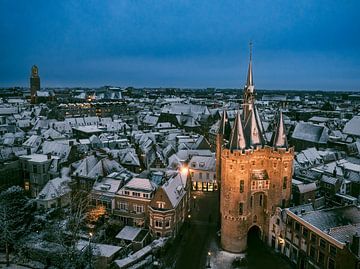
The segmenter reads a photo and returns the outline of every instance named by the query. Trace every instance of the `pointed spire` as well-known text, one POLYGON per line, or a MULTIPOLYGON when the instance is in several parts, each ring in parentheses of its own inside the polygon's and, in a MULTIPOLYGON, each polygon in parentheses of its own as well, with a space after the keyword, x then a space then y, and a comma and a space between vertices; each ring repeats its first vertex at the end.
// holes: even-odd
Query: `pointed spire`
POLYGON ((243 127, 242 125, 240 111, 238 111, 236 116, 234 124, 231 132, 230 139, 230 144, 229 146, 230 150, 245 149, 246 147, 246 142, 245 140, 243 127))
POLYGON ((247 78, 246 84, 244 88, 244 92, 243 111, 244 109, 243 118, 246 122, 250 113, 250 105, 254 102, 255 98, 255 89, 253 81, 252 62, 252 42, 249 43, 250 49, 250 56, 248 69, 247 78))
POLYGON ((264 145, 264 140, 262 132, 260 126, 260 124, 256 115, 256 111, 254 108, 254 104, 251 104, 252 108, 249 112, 250 113, 245 126, 245 131, 247 138, 247 143, 249 147, 251 147, 259 145, 264 145))
POLYGON ((246 88, 249 88, 249 86, 254 86, 253 81, 252 63, 252 43, 251 40, 249 44, 250 50, 250 57, 249 61, 247 77, 246 88))
POLYGON ((278 119, 271 141, 271 145, 276 148, 288 148, 288 144, 286 135, 286 131, 285 126, 283 120, 283 115, 281 110, 280 109, 278 119))
POLYGON ((230 131, 231 133, 231 128, 227 113, 225 109, 224 109, 221 117, 220 124, 218 131, 218 134, 223 135, 223 138, 228 140, 229 139, 230 131))
POLYGON ((262 135, 265 142, 267 142, 267 140, 265 136, 265 132, 264 127, 261 120, 260 115, 258 111, 257 106, 253 105, 254 111, 256 115, 256 118, 260 128, 260 131, 262 135))

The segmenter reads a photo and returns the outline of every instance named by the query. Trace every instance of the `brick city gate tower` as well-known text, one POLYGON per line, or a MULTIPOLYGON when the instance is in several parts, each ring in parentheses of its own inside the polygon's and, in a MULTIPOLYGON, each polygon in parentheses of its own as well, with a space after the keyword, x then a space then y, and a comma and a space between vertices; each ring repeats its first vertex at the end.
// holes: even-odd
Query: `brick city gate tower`
MULTIPOLYGON (((221 244, 224 250, 232 252, 244 252, 247 248, 247 238, 248 232, 255 224, 261 230, 261 239, 265 240, 269 234, 269 220, 275 211, 276 207, 285 207, 289 205, 291 192, 291 183, 293 168, 294 149, 288 146, 282 113, 280 111, 276 118, 276 125, 270 141, 266 141, 262 124, 255 103, 255 90, 253 80, 251 51, 246 84, 244 91, 243 113, 238 112, 230 134, 229 140, 222 139, 222 134, 217 141, 217 156, 221 161, 218 170, 220 166, 221 176, 220 203, 221 227, 221 244)), ((219 132, 224 133, 224 128, 227 124, 223 120, 227 119, 224 110, 220 125, 219 132)))

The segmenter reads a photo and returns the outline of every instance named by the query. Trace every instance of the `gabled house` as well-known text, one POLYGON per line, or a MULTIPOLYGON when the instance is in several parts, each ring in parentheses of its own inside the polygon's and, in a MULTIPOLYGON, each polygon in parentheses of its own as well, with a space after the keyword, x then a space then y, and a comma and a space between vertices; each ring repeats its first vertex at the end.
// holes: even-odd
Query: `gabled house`
POLYGON ((188 176, 188 171, 184 172, 176 172, 161 186, 157 189, 153 197, 149 206, 149 220, 150 218, 149 226, 150 232, 153 237, 175 237, 178 233, 183 223, 187 220, 190 209, 189 203, 190 199, 190 180, 188 176))
POLYGON ((70 204, 70 192, 71 190, 68 184, 70 182, 70 178, 66 177, 58 177, 48 181, 36 198, 36 202, 38 207, 48 209, 58 207, 64 207, 70 204))
POLYGON ((153 194, 157 187, 155 183, 150 180, 146 178, 133 178, 125 184, 117 193, 115 199, 116 201, 115 206, 114 215, 122 221, 126 225, 131 226, 142 227, 146 227, 148 222, 148 206, 153 196, 153 194))

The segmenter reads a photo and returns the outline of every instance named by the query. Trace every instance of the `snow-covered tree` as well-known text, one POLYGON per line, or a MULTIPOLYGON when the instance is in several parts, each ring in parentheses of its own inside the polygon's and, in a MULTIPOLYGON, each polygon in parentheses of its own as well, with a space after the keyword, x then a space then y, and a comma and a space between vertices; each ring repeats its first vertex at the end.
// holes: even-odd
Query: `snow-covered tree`
POLYGON ((94 252, 96 252, 94 245, 90 243, 92 235, 84 233, 82 228, 86 225, 88 216, 90 198, 88 193, 80 191, 72 191, 71 200, 69 211, 67 212, 65 221, 57 222, 50 225, 46 228, 47 236, 47 240, 57 244, 58 247, 56 251, 56 264, 63 268, 92 268, 95 260, 93 256, 94 252), (88 236, 89 243, 83 251, 79 249, 79 241, 85 237, 83 236, 88 236))
POLYGON ((6 262, 9 266, 9 260, 10 250, 16 248, 18 241, 24 233, 30 217, 29 199, 26 197, 23 189, 17 186, 14 186, 0 193, 0 242, 4 245, 6 253, 6 262))

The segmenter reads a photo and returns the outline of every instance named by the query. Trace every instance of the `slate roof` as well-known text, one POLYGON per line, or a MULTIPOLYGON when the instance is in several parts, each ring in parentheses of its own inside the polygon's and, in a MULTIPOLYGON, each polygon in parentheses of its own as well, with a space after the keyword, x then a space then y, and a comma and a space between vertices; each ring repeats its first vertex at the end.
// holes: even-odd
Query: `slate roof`
POLYGON ((358 136, 360 137, 360 116, 354 116, 351 120, 346 123, 344 127, 343 132, 344 133, 349 135, 358 136))
POLYGON ((134 241, 137 236, 139 235, 142 230, 142 228, 135 227, 131 226, 125 226, 115 237, 116 239, 120 239, 130 241, 134 241))
POLYGON ((208 171, 215 171, 215 157, 213 156, 193 156, 189 162, 190 169, 194 169, 208 171))
POLYGON ((74 175, 83 176, 87 176, 91 169, 95 166, 98 161, 96 157, 94 155, 90 155, 83 159, 78 162, 72 164, 76 169, 73 174, 74 175))
POLYGON ((305 141, 322 144, 326 144, 328 140, 328 128, 327 128, 323 126, 316 125, 309 123, 299 122, 296 126, 293 132, 292 137, 294 139, 305 141))
POLYGON ((339 179, 335 178, 336 177, 332 177, 325 175, 323 175, 321 179, 322 182, 333 185, 337 184, 337 183, 339 179))
POLYGON ((67 177, 62 178, 58 177, 48 181, 37 197, 38 200, 51 200, 59 198, 66 194, 70 192, 70 188, 68 184, 71 180, 67 177))
POLYGON ((302 219, 311 224, 317 228, 323 231, 330 231, 335 228, 338 227, 350 225, 359 225, 360 221, 360 209, 355 206, 351 205, 352 206, 347 206, 328 209, 318 210, 309 212, 299 215, 302 219))
POLYGON ((179 203, 182 199, 186 193, 185 189, 184 188, 183 180, 181 176, 181 173, 177 173, 174 177, 172 177, 164 184, 161 187, 167 195, 171 203, 173 208, 176 208, 179 203))
POLYGON ((122 181, 122 180, 115 179, 111 178, 104 178, 104 179, 99 182, 100 181, 97 181, 94 183, 93 190, 101 192, 103 192, 115 194, 119 189, 121 185, 122 181))
POLYGON ((68 158, 71 148, 68 144, 61 143, 54 141, 44 141, 44 143, 42 145, 42 150, 41 150, 43 154, 47 154, 49 153, 52 155, 57 156, 62 159, 60 160, 66 161, 68 158))
POLYGON ((125 185, 122 189, 127 189, 140 190, 152 192, 153 191, 156 189, 156 185, 150 180, 146 178, 135 178, 137 177, 133 178, 127 183, 125 185))
POLYGON ((314 183, 308 183, 306 184, 304 183, 296 185, 298 188, 300 193, 305 193, 313 191, 316 191, 317 188, 316 183, 312 182, 314 183))
POLYGON ((37 135, 33 135, 29 137, 23 144, 23 146, 30 147, 32 147, 36 149, 40 146, 41 142, 41 137, 37 135))

